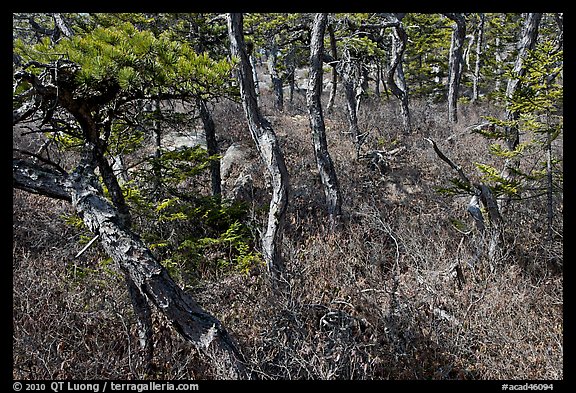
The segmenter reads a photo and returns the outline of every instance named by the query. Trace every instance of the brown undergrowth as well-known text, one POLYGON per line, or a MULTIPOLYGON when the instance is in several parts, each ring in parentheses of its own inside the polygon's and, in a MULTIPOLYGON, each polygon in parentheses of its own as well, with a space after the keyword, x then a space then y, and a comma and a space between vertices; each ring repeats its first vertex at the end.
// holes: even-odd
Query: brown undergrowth
MULTIPOLYGON (((264 109, 281 141, 290 175, 291 195, 283 243, 286 272, 274 289, 263 270, 246 274, 206 275, 201 283, 190 289, 201 304, 223 321, 260 379, 563 379, 563 238, 561 201, 556 204, 555 236, 548 244, 543 240, 545 209, 544 198, 515 202, 505 216, 504 244, 496 259, 488 259, 485 239, 475 231, 458 231, 453 222, 473 223, 465 210, 468 198, 441 196, 435 187, 446 186, 452 176, 445 162, 440 161, 423 137, 433 137, 451 158, 475 177, 474 161, 495 163, 487 152, 488 142, 466 128, 483 121, 482 116, 498 114, 489 104, 461 105, 457 126, 447 126, 445 105, 415 100, 412 104, 414 133, 403 135, 395 100, 365 101, 359 115, 362 129, 371 131, 363 147, 364 151, 406 146, 405 152, 390 163, 385 174, 370 168, 365 162, 356 160, 354 147, 348 135, 343 103, 326 116, 329 148, 335 164, 343 195, 344 222, 334 231, 326 227, 322 190, 315 166, 304 97, 297 94, 282 114, 265 105, 264 109)), ((64 223, 63 217, 71 213, 68 205, 14 190, 13 225, 13 377, 20 379, 72 379, 103 378, 126 379, 201 379, 226 378, 226 371, 206 362, 155 312, 155 370, 147 375, 139 361, 135 321, 122 279, 97 246, 75 259, 81 237, 92 235, 64 223)), ((213 109, 222 144, 250 140, 238 106, 229 102, 213 109)), ((264 191, 255 205, 254 209, 267 205, 264 191)), ((254 214, 263 222, 265 214, 254 214)), ((265 188, 264 181, 253 186, 265 188)))

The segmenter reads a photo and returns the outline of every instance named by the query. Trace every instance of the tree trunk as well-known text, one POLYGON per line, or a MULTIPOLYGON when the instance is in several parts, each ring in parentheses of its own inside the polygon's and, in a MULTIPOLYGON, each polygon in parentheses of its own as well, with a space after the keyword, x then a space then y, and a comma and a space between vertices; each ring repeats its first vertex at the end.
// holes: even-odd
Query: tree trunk
MULTIPOLYGON (((98 179, 94 171, 95 166, 92 152, 86 151, 83 159, 74 172, 66 174, 32 165, 22 160, 13 160, 13 185, 18 188, 70 201, 88 229, 97 234, 106 252, 118 265, 125 274, 129 289, 137 289, 132 300, 137 302, 136 308, 137 314, 145 316, 138 323, 149 321, 146 303, 140 295, 142 294, 166 316, 179 334, 194 345, 198 350, 211 358, 215 366, 225 366, 227 371, 226 378, 250 378, 242 355, 219 320, 201 308, 195 300, 172 280, 167 271, 154 257, 138 236, 122 223, 116 210, 103 195, 98 179)), ((149 335, 150 331, 140 331, 145 337, 149 335)), ((149 343, 144 346, 146 352, 151 348, 149 343)))
POLYGON ((482 12, 480 15, 480 21, 478 26, 478 30, 476 46, 476 55, 474 71, 473 84, 472 103, 479 99, 479 92, 480 72, 482 51, 484 31, 485 16, 482 12))
MULTIPOLYGON (((206 139, 208 156, 213 156, 219 154, 215 130, 215 126, 206 102, 203 98, 197 98, 197 104, 199 109, 200 117, 203 123, 206 139)), ((220 160, 213 160, 210 162, 211 182, 212 193, 215 197, 221 195, 221 185, 220 164, 220 160)))
POLYGON ((66 37, 71 37, 74 35, 72 30, 67 26, 60 13, 54 13, 53 16, 54 22, 57 29, 66 37))
POLYGON ((466 22, 463 14, 449 13, 446 16, 455 22, 453 29, 452 37, 449 60, 448 93, 448 113, 450 122, 457 123, 457 105, 463 58, 463 47, 466 34, 466 22))
MULTIPOLYGON (((331 87, 328 101, 326 109, 328 113, 332 113, 331 112, 334 106, 335 98, 337 89, 338 79, 338 75, 337 70, 335 64, 331 64, 332 68, 332 83, 331 87)), ((334 61, 337 59, 337 49, 334 29, 332 25, 328 25, 328 30, 330 42, 330 50, 331 56, 334 61)))
POLYGON ((255 92, 257 100, 259 100, 260 93, 259 88, 259 84, 258 73, 256 67, 256 62, 254 58, 254 54, 252 52, 249 56, 249 60, 252 68, 255 91, 255 92))
POLYGON ((323 75, 322 63, 322 56, 324 49, 323 41, 325 29, 327 21, 327 14, 323 13, 318 13, 315 17, 312 31, 310 49, 310 81, 307 93, 307 102, 309 113, 316 162, 323 186, 331 225, 333 228, 338 222, 341 215, 341 198, 338 181, 331 157, 328 150, 325 131, 325 125, 322 112, 321 99, 323 75))
POLYGON ((296 86, 296 68, 294 48, 293 50, 292 48, 288 54, 286 61, 287 63, 287 76, 289 87, 289 103, 292 104, 293 100, 294 91, 296 86))
POLYGON ((375 63, 375 68, 376 66, 375 73, 375 82, 374 93, 376 98, 380 99, 381 92, 380 91, 380 77, 381 75, 380 64, 378 60, 375 63))
POLYGON ((360 108, 360 104, 365 95, 368 88, 368 81, 369 77, 368 73, 368 69, 365 65, 359 64, 358 71, 359 71, 358 76, 359 78, 356 84, 355 94, 356 102, 356 113, 358 113, 360 108))
POLYGON ((279 75, 277 68, 277 64, 278 48, 275 40, 269 53, 268 64, 269 72, 270 74, 275 98, 274 102, 274 106, 277 110, 282 111, 283 109, 283 85, 282 80, 279 75))
POLYGON ((495 66, 496 64, 495 75, 494 90, 499 91, 501 87, 501 76, 503 73, 502 66, 504 62, 502 54, 502 48, 501 41, 500 37, 496 37, 494 45, 495 45, 495 66))
POLYGON ((385 69, 380 62, 378 62, 379 68, 379 80, 381 81, 387 101, 388 99, 389 101, 390 97, 386 83, 385 69))
MULTIPOLYGON (((523 60, 527 55, 529 50, 532 50, 535 46, 538 34, 538 29, 542 14, 540 13, 529 13, 524 24, 518 46, 518 54, 512 72, 513 77, 508 80, 506 91, 506 96, 507 100, 511 99, 519 86, 520 78, 525 75, 526 71, 523 66, 523 60)), ((519 145, 519 135, 517 127, 506 127, 506 138, 507 146, 510 150, 514 150, 519 145)), ((506 113, 506 120, 518 120, 518 113, 507 108, 506 113)))
POLYGON ((124 270, 124 274, 125 280, 131 301, 137 320, 137 328, 139 337, 140 353, 141 351, 140 359, 143 364, 145 373, 149 373, 152 369, 152 363, 154 347, 153 344, 153 334, 152 311, 146 296, 134 282, 130 277, 130 273, 124 270))
POLYGON ((356 66, 349 52, 345 51, 341 62, 340 73, 342 76, 346 101, 347 115, 349 126, 349 132, 355 145, 357 145, 358 137, 360 133, 358 124, 357 111, 356 88, 356 66))
MULTIPOLYGON (((542 13, 529 13, 526 18, 518 45, 518 53, 511 75, 514 75, 508 81, 506 91, 507 106, 505 116, 505 121, 516 121, 520 117, 518 112, 510 109, 510 101, 519 87, 520 83, 520 78, 525 75, 526 70, 523 66, 523 59, 527 56, 528 52, 534 48, 537 40, 539 24, 542 17, 542 13)), ((507 148, 511 151, 515 150, 519 143, 519 131, 517 127, 511 126, 504 127, 507 148)), ((515 171, 520 166, 519 157, 515 157, 505 160, 502 176, 507 180, 513 179, 515 171)), ((501 210, 506 210, 510 201, 510 196, 501 201, 501 210)))
POLYGON ((404 28, 399 24, 393 28, 392 41, 392 54, 391 63, 386 75, 387 82, 392 92, 392 94, 400 100, 400 106, 403 123, 404 132, 407 133, 411 132, 411 123, 408 99, 408 91, 403 72, 402 63, 402 59, 408 38, 404 28), (397 85, 396 79, 399 81, 397 85))
POLYGON ((262 239, 263 255, 269 271, 274 275, 283 271, 283 265, 281 253, 281 246, 283 227, 288 201, 288 173, 276 135, 269 122, 263 117, 257 104, 252 76, 252 72, 245 47, 243 32, 243 17, 241 13, 229 13, 227 17, 231 51, 232 56, 239 59, 238 77, 241 97, 249 128, 263 162, 271 176, 272 190, 272 196, 269 209, 267 229, 262 239))

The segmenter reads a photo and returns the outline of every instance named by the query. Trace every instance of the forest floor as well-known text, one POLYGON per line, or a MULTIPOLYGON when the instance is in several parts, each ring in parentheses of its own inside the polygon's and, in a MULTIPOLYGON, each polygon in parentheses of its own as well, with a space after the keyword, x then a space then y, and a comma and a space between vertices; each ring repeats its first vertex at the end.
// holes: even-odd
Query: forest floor
MULTIPOLYGON (((454 175, 424 138, 433 138, 444 152, 475 180, 479 175, 474 163, 503 164, 488 153, 489 142, 469 128, 484 121, 482 116, 502 114, 489 103, 460 103, 458 124, 448 124, 445 104, 415 100, 411 102, 413 133, 403 134, 396 100, 368 99, 360 106, 360 129, 370 132, 361 153, 405 147, 383 171, 369 167, 368 161, 356 159, 356 150, 347 132, 344 102, 337 101, 333 112, 325 114, 329 149, 337 172, 343 196, 343 226, 334 232, 326 226, 324 199, 315 164, 304 95, 297 92, 281 113, 272 108, 268 91, 263 91, 263 111, 278 135, 290 175, 290 198, 282 247, 286 265, 283 290, 274 292, 263 271, 206 275, 201 283, 190 289, 200 304, 221 320, 238 343, 254 371, 263 379, 496 379, 563 380, 563 222, 561 198, 555 201, 554 239, 544 241, 546 209, 545 198, 515 201, 505 214, 504 242, 495 258, 487 257, 487 240, 475 231, 466 207, 469 196, 445 196, 436 187, 447 187, 454 175), (463 230, 454 223, 464 223, 471 230, 463 230)), ((13 378, 18 379, 199 379, 226 378, 226 370, 205 362, 190 345, 183 341, 159 313, 155 313, 155 371, 148 375, 139 364, 136 325, 122 277, 110 265, 97 246, 75 260, 83 231, 65 222, 72 210, 68 204, 13 190, 13 378)), ((234 142, 253 147, 240 105, 225 101, 212 108, 222 152, 234 142)), ((253 210, 258 213, 267 202, 266 174, 255 176, 253 210)), ((556 154, 562 157, 562 142, 558 142, 556 154)))

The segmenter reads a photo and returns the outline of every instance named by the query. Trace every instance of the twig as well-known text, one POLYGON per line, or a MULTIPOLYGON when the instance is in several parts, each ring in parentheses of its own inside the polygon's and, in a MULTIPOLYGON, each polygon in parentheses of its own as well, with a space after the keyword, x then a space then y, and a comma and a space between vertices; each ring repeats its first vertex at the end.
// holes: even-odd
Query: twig
POLYGON ((89 241, 78 253, 75 257, 76 258, 80 257, 99 237, 99 235, 97 235, 89 241))
POLYGON ((447 163, 451 168, 455 170, 464 182, 474 188, 473 184, 465 174, 460 166, 456 164, 446 156, 440 150, 437 145, 435 141, 430 138, 423 138, 426 140, 430 143, 431 143, 436 153, 439 157, 441 159, 447 163))

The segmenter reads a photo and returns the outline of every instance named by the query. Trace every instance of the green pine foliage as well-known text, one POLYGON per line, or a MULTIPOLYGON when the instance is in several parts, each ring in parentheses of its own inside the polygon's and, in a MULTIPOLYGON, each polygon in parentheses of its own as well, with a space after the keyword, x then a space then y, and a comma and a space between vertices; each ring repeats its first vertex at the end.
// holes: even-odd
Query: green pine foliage
POLYGON ((155 250, 161 257, 162 262, 174 277, 178 277, 186 285, 192 285, 206 275, 220 275, 232 273, 249 273, 251 269, 263 265, 263 261, 259 253, 255 249, 254 237, 247 222, 248 207, 242 203, 226 201, 216 197, 201 197, 193 201, 177 197, 164 199, 156 204, 156 220, 159 231, 147 231, 146 237, 151 249, 155 250), (169 228, 179 228, 182 230, 165 232, 169 228), (169 232, 169 237, 163 234, 169 232))
POLYGON ((437 100, 445 98, 446 90, 445 78, 448 74, 448 53, 450 48, 451 30, 451 20, 439 14, 408 13, 403 20, 409 39, 406 49, 404 67, 407 84, 410 88, 410 94, 415 97, 433 95, 437 100))
MULTIPOLYGON (((505 140, 506 136, 505 130, 512 128, 529 137, 512 149, 503 146, 499 143, 494 143, 489 146, 489 151, 493 156, 503 159, 522 159, 538 162, 527 169, 510 168, 514 180, 507 179, 494 167, 486 164, 476 163, 477 168, 481 171, 484 180, 493 187, 497 194, 518 197, 525 191, 534 194, 542 193, 545 188, 543 184, 546 174, 546 151, 549 145, 560 136, 563 130, 563 85, 560 81, 563 69, 563 52, 557 48, 552 40, 544 40, 524 59, 525 75, 515 75, 509 72, 505 76, 519 79, 519 87, 512 96, 506 100, 507 111, 518 114, 516 119, 504 120, 491 117, 485 118, 495 126, 493 131, 487 130, 475 130, 490 140, 505 140)), ((551 162, 554 174, 561 174, 559 167, 561 160, 552 157, 551 162)), ((562 177, 554 175, 556 189, 561 188, 562 177)))
MULTIPOLYGON (((231 63, 226 60, 215 61, 206 53, 196 53, 191 46, 184 42, 172 40, 170 32, 164 32, 156 36, 150 31, 140 31, 128 21, 120 24, 107 27, 98 27, 84 35, 76 35, 68 39, 62 39, 55 46, 47 36, 38 44, 30 47, 17 39, 15 45, 15 52, 22 56, 24 61, 34 60, 44 63, 49 63, 60 60, 68 60, 80 66, 76 76, 78 84, 87 88, 96 88, 99 84, 110 82, 118 84, 123 94, 137 94, 141 96, 159 95, 169 93, 173 94, 211 97, 231 93, 231 63)), ((38 74, 42 70, 37 68, 38 74)))
POLYGON ((127 200, 138 214, 143 227, 140 231, 145 240, 174 277, 178 278, 185 285, 191 285, 209 274, 246 273, 264 263, 255 247, 256 243, 248 213, 249 209, 245 203, 229 201, 219 196, 203 195, 201 190, 206 178, 210 163, 220 157, 209 156, 203 147, 197 146, 170 151, 163 151, 161 155, 150 162, 155 171, 145 169, 135 174, 141 187, 133 189, 125 194, 127 200), (159 189, 155 190, 150 189, 152 184, 158 184, 159 189))
MULTIPOLYGON (((139 154, 152 122, 162 122, 180 126, 190 121, 194 114, 166 113, 162 111, 143 111, 137 100, 152 98, 179 98, 188 100, 235 97, 238 93, 232 82, 232 62, 223 56, 215 61, 207 51, 197 51, 199 42, 186 42, 177 30, 187 24, 205 21, 201 16, 172 23, 167 19, 150 18, 143 14, 97 14, 75 36, 61 39, 56 43, 46 36, 39 43, 30 45, 21 40, 15 40, 14 51, 21 56, 23 62, 50 64, 66 61, 75 64, 72 89, 79 99, 88 99, 95 94, 111 89, 117 92, 110 102, 104 103, 94 115, 97 118, 114 106, 114 102, 129 103, 122 108, 122 114, 111 117, 109 125, 101 130, 106 142, 106 154, 110 156, 139 154), (156 24, 164 24, 166 29, 149 29, 156 24)), ((198 146, 171 151, 162 151, 159 156, 145 158, 131 180, 121 185, 124 198, 131 208, 134 226, 175 277, 180 278, 185 286, 205 273, 245 272, 262 263, 248 222, 246 205, 202 194, 210 164, 221 157, 208 155, 206 150, 198 146)), ((59 149, 65 150, 81 147, 85 141, 81 132, 72 128, 67 132, 51 132, 46 135, 55 140, 59 149)), ((40 77, 45 71, 45 67, 33 65, 27 69, 40 77)), ((109 191, 103 186, 104 195, 109 191)))

